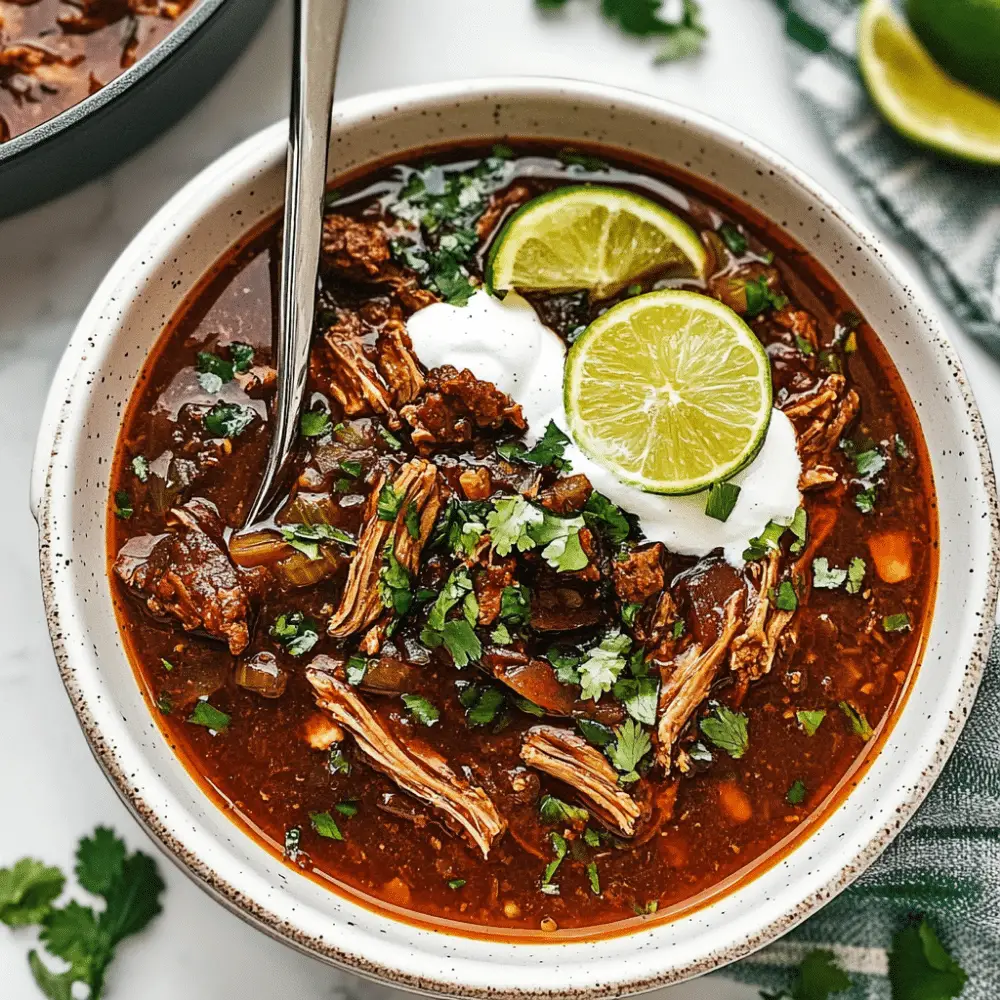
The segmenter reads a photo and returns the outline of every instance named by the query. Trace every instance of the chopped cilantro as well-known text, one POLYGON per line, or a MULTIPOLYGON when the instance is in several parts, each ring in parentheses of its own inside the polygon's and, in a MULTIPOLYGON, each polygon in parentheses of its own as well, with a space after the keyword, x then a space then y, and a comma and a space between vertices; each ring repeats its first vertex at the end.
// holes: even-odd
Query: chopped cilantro
POLYGON ((498 645, 505 646, 510 645, 513 640, 511 635, 506 625, 500 622, 493 630, 491 634, 492 641, 498 645))
POLYGON ((475 286, 470 280, 469 272, 465 266, 472 258, 478 237, 474 230, 461 228, 444 234, 439 237, 436 248, 422 247, 415 243, 401 240, 392 241, 392 251, 395 258, 418 274, 426 287, 439 293, 447 303, 458 306, 464 306, 475 292, 475 286))
POLYGON ((967 981, 967 974, 946 950, 926 918, 921 917, 894 935, 889 957, 889 977, 892 987, 894 1000, 950 1000, 960 995, 967 981))
POLYGON ((466 619, 454 619, 446 622, 440 633, 445 647, 452 656, 456 666, 461 668, 479 659, 482 654, 482 645, 473 628, 466 619))
POLYGON ((461 889, 463 887, 467 884, 466 880, 461 878, 449 879, 446 884, 450 889, 455 890, 461 889))
POLYGON ((615 741, 607 745, 605 751, 613 766, 621 773, 619 781, 625 783, 636 781, 640 778, 637 769, 644 756, 652 750, 652 743, 648 732, 634 720, 629 719, 614 730, 615 741))
POLYGON ((173 670, 174 666, 171 662, 164 658, 161 658, 161 664, 165 670, 169 672, 173 670))
POLYGON ((792 805, 799 805, 804 801, 806 794, 806 785, 800 780, 796 780, 791 786, 786 794, 786 801, 792 805))
POLYGON ((206 391, 213 392, 218 391, 222 384, 227 383, 232 380, 234 372, 233 364, 210 352, 198 352, 196 356, 196 371, 201 375, 210 375, 215 382, 216 388, 210 389, 199 379, 206 391))
POLYGON ((343 841, 343 836, 337 824, 329 812, 309 812, 310 822, 314 831, 323 838, 343 841))
POLYGON ((383 561, 378 584, 380 597, 384 606, 393 610, 397 616, 401 617, 407 614, 412 604, 411 580, 409 572, 398 560, 390 542, 384 550, 383 561))
POLYGON ((216 732, 224 732, 230 722, 230 716, 211 705, 208 701, 201 700, 196 703, 192 712, 187 721, 194 724, 203 726, 216 732))
POLYGON ((642 904, 637 904, 633 905, 633 911, 638 915, 650 915, 656 913, 659 907, 659 900, 652 900, 642 904))
POLYGON ((585 568, 589 562, 579 540, 579 532, 585 523, 583 517, 559 517, 531 504, 520 496, 506 496, 495 499, 486 522, 495 551, 504 558, 515 548, 522 553, 543 545, 541 554, 548 564, 559 571, 573 571, 585 568))
POLYGON ((746 252, 748 247, 747 239, 737 226, 729 222, 723 222, 716 231, 728 249, 736 256, 740 256, 746 252))
POLYGON ((840 701, 839 706, 847 718, 855 734, 862 738, 866 742, 871 739, 874 733, 865 716, 864 713, 846 701, 840 701))
POLYGON ((334 809, 346 818, 351 818, 357 815, 359 811, 359 806, 357 802, 353 800, 348 800, 335 804, 334 809))
POLYGON ((765 276, 762 275, 756 279, 742 282, 746 300, 746 315, 751 318, 759 315, 771 308, 780 309, 784 307, 788 301, 786 297, 772 291, 765 276))
POLYGON ((788 611, 793 611, 797 610, 798 604, 798 598, 794 586, 790 580, 783 580, 779 586, 774 596, 775 605, 779 610, 788 611))
POLYGON ((813 737, 826 717, 826 710, 800 710, 796 712, 796 718, 798 722, 807 735, 813 737))
POLYGON ((705 509, 705 515, 722 522, 726 522, 734 509, 741 491, 739 485, 729 482, 716 482, 709 487, 705 509))
POLYGON ((497 447, 498 454, 507 461, 515 461, 542 467, 551 466, 560 470, 564 469, 569 465, 563 457, 566 446, 570 443, 570 439, 554 422, 550 420, 543 435, 535 445, 529 449, 519 441, 504 442, 497 447))
POLYGON ((415 501, 410 501, 406 509, 404 516, 404 524, 408 534, 413 539, 418 539, 420 535, 420 518, 418 509, 415 501))
POLYGON ((583 837, 586 844, 592 848, 599 848, 601 844, 601 837, 599 832, 588 826, 584 831, 583 837))
POLYGON ((763 558, 779 548, 781 539, 788 527, 776 521, 770 521, 761 534, 748 542, 748 547, 742 555, 745 560, 750 561, 763 558))
POLYGON ((853 557, 848 565, 846 588, 847 593, 852 594, 857 594, 861 591, 866 571, 866 561, 860 557, 853 557))
POLYGON ((621 618, 624 624, 630 628, 634 626, 636 616, 643 606, 641 603, 633 602, 624 604, 621 610, 621 618))
POLYGON ((528 699, 516 694, 511 694, 510 697, 514 704, 520 711, 538 718, 543 717, 546 713, 544 709, 528 699))
POLYGON ((679 619, 673 623, 671 630, 672 638, 676 640, 680 638, 684 635, 686 628, 685 620, 679 619))
POLYGON ((351 767, 350 763, 339 746, 335 744, 330 748, 327 765, 329 773, 334 775, 338 774, 349 775, 351 771, 351 767))
POLYGON ((319 640, 318 629, 316 622, 299 611, 282 613, 278 616, 269 630, 269 635, 279 643, 292 656, 300 656, 310 651, 319 640))
POLYGON ((294 862, 298 857, 300 853, 301 831, 300 827, 292 827, 285 830, 284 845, 284 853, 287 858, 294 862))
POLYGON ((66 883, 59 870, 25 858, 9 869, 0 869, 0 921, 13 926, 41 924, 39 939, 49 954, 64 961, 64 971, 53 972, 35 949, 29 952, 28 963, 39 990, 51 1000, 69 1000, 78 995, 78 983, 91 1000, 100 1000, 107 972, 120 941, 143 930, 161 910, 160 897, 165 887, 153 859, 139 852, 128 854, 124 843, 109 829, 98 827, 91 838, 84 838, 79 842, 75 872, 82 888, 103 898, 105 906, 99 913, 73 900, 60 909, 51 905, 66 883))
POLYGON ((711 715, 701 720, 699 727, 702 733, 715 745, 726 752, 736 760, 743 757, 749 746, 747 716, 742 713, 736 713, 724 705, 713 702, 711 715))
POLYGON ((383 424, 378 424, 376 428, 379 434, 390 448, 397 450, 402 449, 402 441, 397 437, 387 428, 383 424))
POLYGON ((911 631, 911 622, 907 613, 898 613, 887 616, 883 618, 883 628, 886 633, 893 633, 911 631))
POLYGON ((156 705, 157 709, 164 715, 169 715, 172 711, 173 706, 169 695, 163 693, 157 698, 156 705))
POLYGON ((564 148, 556 155, 560 162, 567 166, 576 166, 587 172, 606 172, 610 170, 610 166, 606 161, 599 157, 569 148, 564 148))
POLYGON ((600 896, 601 892, 597 863, 592 861, 587 864, 586 869, 587 875, 591 890, 595 895, 600 896))
POLYGON ((127 491, 123 490, 117 490, 114 496, 115 504, 115 514, 119 519, 126 520, 130 519, 133 515, 134 511, 131 499, 127 491))
POLYGON ((605 636, 597 646, 593 647, 586 652, 578 667, 581 691, 580 696, 581 700, 592 700, 597 702, 603 693, 610 691, 627 664, 626 655, 631 647, 631 638, 617 631, 612 631, 605 636))
POLYGON ((232 438, 241 435, 255 418, 256 414, 253 408, 236 404, 218 402, 204 415, 203 424, 210 434, 220 438, 232 438))
POLYGON ((773 995, 761 992, 761 997, 767 1000, 781 1000, 785 998, 792 1000, 828 1000, 832 995, 844 992, 850 989, 852 984, 848 976, 836 963, 832 952, 817 949, 807 953, 800 966, 790 993, 785 991, 773 995))
POLYGON ((436 648, 443 644, 453 656, 456 666, 463 667, 473 660, 478 660, 482 653, 481 643, 473 628, 478 616, 478 608, 468 570, 464 565, 453 570, 431 608, 426 624, 420 635, 421 642, 430 648, 436 648), (446 620, 446 615, 461 602, 464 618, 446 620))
POLYGON ((866 514, 871 513, 874 509, 877 496, 877 489, 874 485, 867 488, 855 496, 854 502, 856 507, 861 513, 866 514))
POLYGON ((575 825, 576 824, 586 824, 589 820, 590 815, 588 810, 565 802, 549 794, 545 794, 539 802, 539 813, 543 822, 575 825))
POLYGON ((300 430, 303 437, 310 438, 323 437, 331 432, 331 422, 329 414, 322 410, 310 410, 302 413, 300 420, 300 430))
POLYGON ((854 459, 856 470, 859 477, 863 479, 870 480, 885 468, 887 460, 878 449, 872 448, 856 453, 854 459))
POLYGON ((432 703, 421 695, 405 693, 401 697, 407 709, 419 723, 430 728, 440 719, 440 712, 432 703))
POLYGON ((819 557, 813 560, 813 586, 819 589, 837 589, 844 584, 848 576, 848 571, 843 569, 830 568, 827 558, 819 557))
POLYGON ((906 459, 910 457, 910 450, 905 440, 900 434, 896 433, 893 438, 895 454, 901 459, 906 459))
POLYGON ((613 689, 614 697, 624 704, 629 715, 638 722, 653 726, 656 722, 656 714, 659 689, 659 679, 652 677, 641 677, 637 678, 622 678, 615 682, 613 689))
POLYGON ((504 704, 505 699, 503 691, 495 687, 488 687, 478 695, 475 704, 470 707, 466 715, 466 721, 470 727, 483 726, 493 722, 498 712, 504 704))
POLYGON ((453 554, 471 555, 486 529, 486 516, 492 505, 485 501, 462 501, 452 498, 445 505, 435 525, 428 542, 428 548, 432 550, 445 548, 453 554))
POLYGON ((404 495, 396 490, 391 483, 385 483, 380 491, 377 502, 377 515, 380 520, 387 521, 394 521, 402 508, 404 495))
POLYGON ((788 527, 795 539, 791 544, 789 550, 791 554, 797 554, 803 551, 807 537, 808 518, 807 513, 804 507, 798 507, 788 527))
POLYGON ((148 460, 141 454, 136 456, 132 459, 131 466, 133 473, 140 482, 147 482, 150 474, 150 468, 148 460))
POLYGON ((506 585, 501 594, 501 602, 499 616, 501 620, 514 624, 527 624, 530 618, 530 604, 531 596, 529 588, 522 584, 506 585))
POLYGON ((594 720, 583 718, 577 718, 577 725, 581 733, 590 744, 601 748, 608 747, 615 739, 614 731, 609 726, 594 720))
POLYGON ((583 656, 574 652, 565 652, 555 647, 551 647, 545 654, 546 659, 552 664, 557 679, 560 683, 568 685, 579 685, 580 681, 579 666, 583 656))
POLYGON ((345 460, 340 463, 341 470, 348 476, 352 478, 356 478, 361 474, 362 468, 361 463, 353 460, 345 460))
POLYGON ((281 526, 280 530, 283 538, 291 547, 304 554, 311 560, 316 560, 320 558, 319 544, 323 542, 335 542, 346 547, 356 547, 357 542, 350 534, 329 524, 320 523, 315 525, 305 524, 292 524, 281 526))
POLYGON ((561 863, 566 856, 568 848, 566 840, 559 834, 552 830, 549 834, 554 854, 554 859, 548 863, 543 874, 542 883, 543 886, 551 884, 552 879, 561 863))
POLYGON ((628 539, 631 532, 631 525, 623 512, 601 493, 593 491, 583 507, 583 517, 588 526, 601 532, 612 545, 619 545, 628 539))
POLYGON ((349 684, 353 686, 357 686, 361 684, 367 672, 369 661, 362 655, 356 654, 349 657, 346 664, 346 677, 349 684))
POLYGON ((690 758, 695 761, 701 763, 708 764, 712 763, 714 759, 711 751, 700 741, 696 741, 695 743, 691 744, 687 751, 690 758))
POLYGON ((242 373, 250 369, 254 359, 254 349, 250 344, 234 342, 229 345, 229 353, 232 360, 234 371, 242 373))

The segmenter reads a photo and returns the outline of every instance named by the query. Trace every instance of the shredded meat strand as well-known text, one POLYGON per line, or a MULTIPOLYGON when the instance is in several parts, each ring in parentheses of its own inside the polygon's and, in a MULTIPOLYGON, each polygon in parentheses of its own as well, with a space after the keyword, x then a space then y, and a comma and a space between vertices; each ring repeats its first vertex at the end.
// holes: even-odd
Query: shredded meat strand
POLYGON ((385 611, 378 585, 386 546, 391 546, 397 560, 413 577, 418 569, 422 550, 431 532, 441 506, 441 491, 438 471, 434 465, 421 459, 413 459, 405 464, 392 484, 396 495, 402 498, 396 518, 391 522, 376 517, 376 504, 384 479, 375 485, 369 499, 365 519, 365 525, 352 560, 340 604, 329 623, 328 632, 332 637, 342 638, 362 630, 372 624, 385 611), (411 536, 405 524, 406 513, 411 504, 415 505, 419 522, 419 532, 416 539, 411 536))
POLYGON ((795 425, 798 451, 803 468, 798 487, 803 490, 832 484, 837 478, 830 464, 835 449, 845 430, 857 414, 860 403, 857 393, 848 387, 843 375, 831 374, 809 391, 797 394, 781 405, 782 411, 795 425))
POLYGON ((551 726, 534 726, 526 733, 520 753, 525 763, 568 784, 578 792, 601 821, 624 837, 633 837, 642 814, 642 808, 629 794, 619 787, 616 773, 604 755, 576 733, 551 726))
POLYGON ((460 778, 437 752, 413 739, 405 745, 395 738, 349 685, 316 666, 325 659, 320 656, 305 672, 315 692, 317 704, 353 735, 359 748, 377 769, 386 775, 404 790, 442 813, 449 829, 466 837, 488 858, 493 845, 506 830, 506 823, 484 790, 460 778))
POLYGON ((694 641, 671 661, 660 664, 661 684, 658 708, 657 739, 657 761, 668 774, 671 767, 673 746, 693 713, 708 695, 711 685, 719 671, 728 648, 740 624, 740 611, 744 598, 742 592, 732 595, 727 604, 720 633, 716 641, 706 648, 694 641))
POLYGON ((750 680, 756 680, 770 672, 777 649, 778 638, 794 616, 794 612, 774 608, 771 596, 777 585, 780 572, 780 553, 774 550, 766 559, 760 572, 760 583, 748 613, 745 618, 742 631, 734 637, 730 645, 730 669, 736 673, 745 673, 750 680))

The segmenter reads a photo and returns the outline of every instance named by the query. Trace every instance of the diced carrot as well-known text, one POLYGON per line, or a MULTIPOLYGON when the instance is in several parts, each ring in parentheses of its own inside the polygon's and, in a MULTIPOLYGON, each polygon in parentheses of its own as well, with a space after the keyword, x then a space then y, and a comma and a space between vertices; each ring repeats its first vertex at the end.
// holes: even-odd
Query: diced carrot
POLYGON ((753 814, 753 807, 748 797, 742 789, 733 781, 726 781, 718 784, 720 805, 723 811, 733 822, 744 823, 750 820, 753 814))
POLYGON ((897 583, 908 579, 912 574, 912 545, 909 534, 904 531, 887 531, 871 537, 868 543, 878 576, 887 583, 897 583))
POLYGON ((410 904, 411 896, 411 891, 408 884, 398 877, 395 877, 382 885, 383 890, 386 900, 391 903, 402 906, 406 906, 410 904))

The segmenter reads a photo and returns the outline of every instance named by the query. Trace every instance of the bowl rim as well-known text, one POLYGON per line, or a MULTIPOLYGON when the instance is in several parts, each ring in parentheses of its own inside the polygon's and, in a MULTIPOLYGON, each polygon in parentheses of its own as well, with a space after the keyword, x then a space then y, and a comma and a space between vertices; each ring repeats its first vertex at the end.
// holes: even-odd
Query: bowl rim
POLYGON ((158 43, 131 66, 95 92, 77 103, 26 131, 0 144, 0 166, 54 140, 87 118, 98 113, 113 101, 151 75, 208 22, 228 0, 201 0, 190 13, 158 43))
MULTIPOLYGON (((918 781, 900 790, 900 800, 875 837, 843 859, 835 876, 741 942, 707 947, 693 957, 658 959, 655 969, 638 962, 640 971, 590 986, 464 986, 438 970, 416 974, 391 967, 377 958, 308 937, 236 887, 221 880, 195 852, 175 840, 128 785, 122 761, 94 729, 87 698, 74 679, 55 595, 56 555, 49 544, 53 529, 51 500, 61 426, 72 419, 73 402, 70 390, 77 370, 96 347, 94 326, 103 304, 125 276, 145 240, 169 227, 173 216, 201 187, 219 186, 236 164, 251 156, 259 167, 284 141, 288 125, 281 121, 249 138, 209 166, 173 196, 132 241, 106 275, 76 327, 58 367, 43 413, 32 471, 30 503, 39 527, 39 555, 46 615, 61 677, 93 754, 115 791, 163 852, 196 883, 251 925, 304 953, 363 977, 422 994, 519 998, 585 998, 633 994, 680 982, 745 957, 792 929, 859 877, 897 835, 933 786, 956 744, 980 684, 990 644, 1000 581, 1000 513, 990 451, 982 419, 958 355, 938 317, 937 308, 923 291, 910 285, 906 268, 870 229, 799 169, 768 147, 708 115, 644 93, 618 87, 554 77, 492 77, 388 89, 337 103, 334 116, 354 122, 391 114, 400 108, 492 97, 512 102, 534 98, 568 102, 574 99, 616 105, 707 131, 780 174, 849 229, 922 315, 925 333, 951 373, 950 387, 958 390, 951 406, 964 413, 971 425, 988 512, 991 547, 986 565, 984 593, 978 606, 973 593, 970 604, 981 624, 973 639, 953 705, 918 781)), ((520 945, 497 941, 496 948, 515 949, 520 945)))

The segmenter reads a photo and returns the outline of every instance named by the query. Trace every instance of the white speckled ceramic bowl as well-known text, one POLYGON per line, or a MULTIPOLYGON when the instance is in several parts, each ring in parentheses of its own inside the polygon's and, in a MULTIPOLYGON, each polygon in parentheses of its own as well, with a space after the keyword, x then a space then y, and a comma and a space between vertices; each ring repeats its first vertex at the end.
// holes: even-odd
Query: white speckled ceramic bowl
POLYGON ((601 997, 643 991, 717 968, 775 939, 845 887, 877 857, 921 802, 953 747, 975 695, 995 616, 998 518, 993 476, 984 431, 957 357, 935 318, 933 308, 908 286, 905 272, 873 235, 786 161, 715 121, 646 96, 589 84, 519 79, 450 84, 372 95, 338 105, 331 163, 343 170, 441 141, 535 136, 572 142, 594 141, 644 153, 717 184, 761 211, 806 245, 851 296, 878 332, 898 367, 924 424, 938 496, 942 546, 938 595, 922 668, 880 752, 853 791, 773 866, 702 909, 600 942, 552 944, 498 942, 425 929, 375 913, 294 872, 258 845, 206 798, 173 753, 149 713, 119 640, 106 571, 104 521, 110 459, 123 411, 144 360, 169 317, 226 250, 280 205, 286 130, 280 124, 248 140, 188 184, 139 234, 98 289, 68 347, 45 411, 35 463, 31 498, 39 522, 41 574, 51 634, 62 677, 96 757, 123 799, 177 863, 226 905, 270 934, 329 962, 405 988, 468 997, 601 997))

